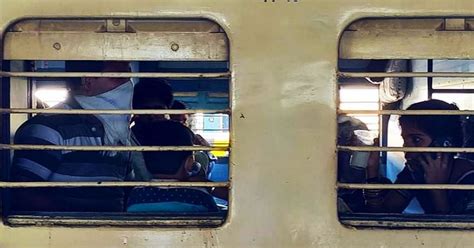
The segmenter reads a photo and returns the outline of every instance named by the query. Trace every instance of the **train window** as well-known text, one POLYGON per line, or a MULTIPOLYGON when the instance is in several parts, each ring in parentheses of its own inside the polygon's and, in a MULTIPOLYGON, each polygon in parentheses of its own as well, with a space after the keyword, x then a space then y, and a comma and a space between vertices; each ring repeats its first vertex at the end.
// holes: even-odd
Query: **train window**
POLYGON ((227 220, 230 182, 229 174, 231 118, 229 51, 227 36, 217 23, 202 19, 164 20, 104 19, 56 19, 50 20, 24 20, 10 26, 5 33, 1 72, 2 80, 1 100, 3 113, 1 121, 2 139, 1 151, 2 167, 2 215, 5 223, 14 226, 32 225, 113 226, 214 227, 222 225, 227 220))
POLYGON ((465 44, 471 44, 474 40, 474 33, 471 27, 472 19, 464 18, 435 18, 431 19, 368 19, 354 22, 342 34, 339 46, 338 80, 339 92, 338 125, 338 193, 337 202, 340 222, 346 225, 361 227, 402 228, 443 228, 460 229, 473 228, 474 181, 470 179, 474 173, 472 134, 472 116, 474 107, 473 82, 474 63, 471 59, 474 55, 469 49, 459 48, 465 44), (375 89, 378 94, 370 94, 366 89, 375 89), (361 99, 362 103, 344 99, 361 99), (368 120, 367 115, 375 116, 368 120), (375 129, 374 118, 378 124, 375 129))

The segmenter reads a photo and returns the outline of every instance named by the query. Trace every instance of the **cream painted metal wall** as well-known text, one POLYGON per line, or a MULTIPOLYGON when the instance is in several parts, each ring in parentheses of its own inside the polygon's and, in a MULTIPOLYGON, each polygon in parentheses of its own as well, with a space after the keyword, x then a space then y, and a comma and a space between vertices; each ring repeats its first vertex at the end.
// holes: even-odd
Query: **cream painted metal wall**
MULTIPOLYGON (((12 78, 11 80, 10 95, 16 97, 11 98, 11 108, 28 108, 27 94, 28 90, 28 80, 25 78, 12 78)), ((11 115, 11 132, 12 136, 17 129, 23 122, 27 120, 28 115, 11 115)), ((22 61, 12 63, 11 71, 24 71, 24 66, 22 61)))
POLYGON ((470 1, 448 1, 434 0, 426 1, 334 0, 330 1, 300 0, 296 3, 289 3, 285 0, 266 3, 262 0, 166 0, 161 1, 137 0, 45 0, 41 1, 17 0, 0 0, 0 27, 4 29, 15 20, 26 17, 205 17, 217 21, 225 30, 230 40, 231 69, 233 73, 232 103, 234 118, 232 123, 233 157, 231 163, 233 186, 231 208, 228 223, 218 229, 172 229, 27 227, 17 228, 0 226, 0 247, 175 247, 179 246, 208 247, 447 247, 470 247, 474 242, 474 237, 470 231, 389 230, 357 230, 344 227, 337 221, 335 187, 336 179, 335 152, 336 142, 336 71, 339 37, 343 29, 354 20, 369 16, 474 16, 474 4, 470 1))

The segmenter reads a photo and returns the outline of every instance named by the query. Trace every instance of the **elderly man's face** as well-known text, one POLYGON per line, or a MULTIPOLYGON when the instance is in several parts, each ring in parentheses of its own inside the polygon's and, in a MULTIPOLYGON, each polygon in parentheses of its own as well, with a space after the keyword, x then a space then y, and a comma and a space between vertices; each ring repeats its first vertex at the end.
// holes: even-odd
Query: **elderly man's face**
MULTIPOLYGON (((93 96, 101 94, 109 91, 125 83, 126 82, 130 81, 130 78, 109 78, 103 77, 105 78, 84 78, 82 85, 82 94, 88 96, 93 96)), ((106 62, 104 68, 101 72, 130 72, 130 66, 128 62, 106 62)))

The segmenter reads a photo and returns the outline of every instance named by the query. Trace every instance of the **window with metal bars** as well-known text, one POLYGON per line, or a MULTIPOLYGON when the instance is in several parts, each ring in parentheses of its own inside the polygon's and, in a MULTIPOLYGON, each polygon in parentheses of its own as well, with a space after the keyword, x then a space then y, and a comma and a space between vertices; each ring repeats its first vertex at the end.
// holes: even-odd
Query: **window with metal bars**
MULTIPOLYGON (((343 224, 361 227, 406 228, 448 228, 461 229, 473 227, 472 211, 474 183, 470 178, 473 172, 471 135, 472 127, 471 121, 473 96, 470 87, 473 75, 471 67, 474 53, 462 45, 474 42, 474 33, 471 27, 472 18, 436 18, 418 19, 409 18, 405 19, 366 19, 355 22, 346 28, 341 37, 339 48, 338 89, 350 86, 357 89, 372 87, 378 88, 378 109, 359 108, 353 103, 349 108, 343 101, 345 92, 339 89, 338 128, 338 205, 339 219, 343 224), (375 134, 370 132, 367 121, 357 116, 372 114, 378 116, 379 132, 375 134)), ((351 96, 369 100, 369 95, 355 95, 351 96)))
MULTIPOLYGON (((227 217, 230 182, 229 171, 230 145, 229 125, 231 116, 229 52, 227 36, 216 23, 202 19, 174 20, 92 19, 88 20, 63 19, 59 20, 26 20, 13 24, 4 34, 4 51, 1 71, 2 83, 1 97, 2 101, 2 181, 0 185, 3 189, 2 207, 4 222, 11 225, 78 225, 151 226, 214 227, 223 224, 227 217), (136 85, 149 79, 165 79, 171 88, 175 101, 184 102, 185 108, 173 109, 169 106, 157 109, 92 108, 78 100, 79 108, 57 107, 72 96, 67 89, 72 78, 81 78, 81 84, 91 79, 131 80, 136 85), (94 159, 97 154, 127 154, 128 158, 142 155, 147 168, 160 153, 193 152, 193 174, 181 179, 171 179, 149 172, 147 180, 136 177, 137 171, 134 166, 123 180, 85 179, 73 174, 64 175, 64 170, 75 166, 73 160, 87 161, 90 171, 102 166, 103 173, 107 168, 102 158, 94 159), (157 145, 150 141, 148 146, 135 142, 108 143, 104 141, 107 127, 101 116, 126 116, 136 118, 142 116, 158 116, 166 118, 184 114, 194 121, 181 124, 171 120, 159 120, 179 127, 187 125, 194 138, 199 134, 201 141, 186 145, 157 145), (118 211, 80 208, 72 210, 57 208, 51 211, 41 209, 19 210, 14 208, 18 189, 37 190, 39 196, 46 191, 73 198, 80 194, 87 198, 94 194, 96 198, 109 199, 102 193, 120 189, 123 193, 123 209, 118 211), (47 169, 50 173, 40 180, 16 180, 11 177, 19 163, 35 175, 40 175, 30 168, 52 154, 60 155, 60 162, 53 167, 37 166, 44 173, 47 169), (71 61, 89 61, 91 65, 99 61, 119 61, 130 63, 131 71, 108 70, 104 71, 87 70, 69 71, 66 65, 71 61), (33 134, 38 127, 54 132, 59 132, 64 139, 62 143, 55 143, 44 136, 43 142, 38 142, 37 138, 45 133, 33 135, 35 139, 30 138, 22 140, 13 136, 22 128, 33 134), (96 142, 75 142, 88 135, 73 127, 84 123, 80 121, 71 124, 72 120, 88 121, 95 118, 102 123, 97 126, 89 126, 94 133, 104 128, 104 137, 97 136, 96 142), (202 193, 215 205, 212 210, 195 207, 202 193), (35 151, 37 161, 21 162, 18 154, 25 154, 35 151), (153 194, 163 196, 146 200, 132 195, 138 186, 144 189, 140 197, 150 198, 153 194), (220 124, 206 131, 206 118, 218 119, 220 124), (132 210, 128 205, 133 197, 135 204, 145 201, 150 205, 132 210), (69 156, 69 164, 63 163, 65 156, 69 156), (64 129, 57 129, 57 125, 66 125, 64 129)), ((58 206, 68 201, 60 199, 51 201, 58 206)))

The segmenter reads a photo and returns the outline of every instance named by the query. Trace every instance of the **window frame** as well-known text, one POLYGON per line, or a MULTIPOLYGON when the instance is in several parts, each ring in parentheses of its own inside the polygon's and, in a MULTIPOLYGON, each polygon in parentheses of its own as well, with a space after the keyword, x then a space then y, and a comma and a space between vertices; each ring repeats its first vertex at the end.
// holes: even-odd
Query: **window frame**
MULTIPOLYGON (((457 26, 453 31, 448 29, 461 18, 444 17, 427 19, 412 17, 403 18, 397 17, 388 18, 365 18, 354 21, 341 32, 338 47, 338 59, 388 59, 463 59, 468 56, 474 57, 472 52, 464 53, 450 49, 437 53, 428 49, 436 47, 436 41, 427 41, 428 44, 423 44, 421 49, 410 55, 405 47, 405 52, 400 52, 404 38, 391 36, 383 37, 388 32, 400 28, 399 21, 415 20, 414 24, 409 22, 406 27, 415 29, 432 25, 436 21, 445 21, 444 30, 436 30, 426 32, 447 31, 441 34, 443 45, 448 45, 446 38, 450 32, 460 31, 457 26), (382 47, 387 46, 389 38, 396 40, 395 48, 388 51, 387 57, 382 47), (370 39, 380 35, 382 40, 378 40, 373 48, 367 47, 372 44, 370 39), (388 30, 382 30, 380 23, 387 26, 388 30), (366 43, 360 45, 356 43, 358 39, 366 43), (359 27, 364 31, 356 35, 359 27), (374 28, 373 32, 366 30, 369 28, 374 28)), ((466 221, 466 215, 438 215, 434 217, 445 216, 453 217, 454 221, 448 221, 442 218, 435 218, 425 215, 421 216, 388 214, 346 214, 338 212, 339 223, 352 227, 362 228, 403 229, 407 228, 426 229, 474 229, 474 219, 472 215, 466 221)), ((350 78, 379 77, 401 77, 405 78, 418 77, 430 78, 437 77, 459 77, 453 74, 463 74, 469 77, 474 77, 474 73, 432 72, 432 62, 431 69, 426 72, 400 72, 396 73, 380 72, 363 72, 341 71, 339 65, 336 69, 336 85, 340 85, 339 79, 350 78)), ((419 185, 409 184, 371 184, 343 183, 336 181, 336 188, 341 189, 443 189, 474 190, 474 185, 432 184, 419 185)), ((441 148, 425 147, 421 148, 405 147, 387 147, 386 143, 375 147, 341 146, 337 144, 336 152, 341 151, 378 151, 382 153, 393 151, 444 152, 474 152, 474 148, 441 148)), ((337 103, 337 117, 341 114, 370 113, 375 113, 380 116, 425 114, 436 115, 450 114, 457 115, 474 115, 474 110, 446 111, 417 111, 395 110, 365 111, 341 111, 337 103)), ((466 42, 473 40, 474 31, 469 30, 468 38, 466 42)), ((463 23, 472 23, 473 19, 466 18, 463 23)), ((428 96, 432 96, 433 91, 429 91, 428 96)), ((458 36, 456 41, 463 41, 458 36)), ((449 90, 450 93, 455 91, 461 92, 457 90, 449 90)), ((474 93, 464 91, 461 93, 474 93)))
MULTIPOLYGON (((46 213, 46 215, 19 215, 9 216, 8 210, 8 194, 2 194, 2 214, 4 223, 11 226, 37 225, 44 226, 107 226, 126 227, 130 226, 139 227, 184 227, 217 228, 222 226, 230 221, 230 208, 225 212, 225 216, 208 214, 203 216, 198 214, 192 217, 163 215, 140 216, 140 214, 112 213, 95 212, 84 217, 84 213, 77 215, 70 213, 46 213), (210 219, 206 220, 207 215, 210 219)), ((228 113, 230 123, 232 119, 232 78, 230 56, 230 39, 220 23, 215 20, 194 17, 190 18, 170 19, 159 18, 149 19, 119 18, 115 17, 119 20, 129 20, 149 22, 162 21, 179 22, 179 20, 190 21, 197 21, 211 23, 218 28, 225 38, 225 55, 228 68, 225 72, 161 73, 157 72, 151 73, 114 73, 122 77, 150 77, 173 78, 226 78, 229 86, 228 98, 229 106, 224 110, 143 110, 115 111, 115 113, 138 114, 182 114, 205 113, 228 113)), ((22 109, 10 109, 10 78, 30 78, 35 76, 44 77, 78 77, 72 73, 44 72, 10 72, 10 59, 2 59, 0 71, 2 83, 2 91, 1 98, 3 117, 1 122, 3 135, 1 149, 3 164, 10 165, 11 153, 14 149, 26 149, 20 145, 10 145, 10 114, 56 113, 77 114, 88 114, 101 113, 110 111, 82 110, 65 111, 52 109, 43 110, 33 109, 30 102, 28 108, 22 109)), ((4 166, 0 188, 36 187, 40 186, 53 187, 62 187, 66 186, 83 187, 88 186, 96 187, 119 186, 123 187, 140 186, 186 187, 186 185, 197 187, 227 187, 229 191, 229 204, 232 198, 231 185, 231 171, 229 162, 229 177, 227 182, 99 182, 60 183, 56 182, 8 182, 6 177, 9 175, 8 166, 4 166)), ((148 147, 142 146, 117 148, 104 146, 94 147, 80 146, 73 148, 79 150, 116 150, 139 151, 180 150, 197 150, 202 151, 221 150, 230 151, 232 144, 230 139, 229 146, 224 149, 220 147, 148 147)), ((38 18, 30 18, 19 20, 3 31, 2 38, 13 27, 18 23, 44 19, 38 18)), ((77 73, 87 77, 98 76, 115 76, 111 73, 77 73)), ((83 21, 85 19, 65 18, 46 20, 79 20, 83 21)), ((57 149, 58 147, 37 146, 38 148, 57 149)), ((27 95, 30 100, 32 88, 30 86, 27 95)), ((109 23, 107 19, 99 19, 89 18, 94 21, 103 20, 109 23)), ((167 30, 165 34, 177 35, 167 30)), ((3 47, 9 43, 4 40, 3 47)), ((126 61, 138 61, 134 60, 122 59, 126 61)), ((25 148, 35 148, 33 145, 25 148)), ((228 132, 232 132, 231 127, 228 132)))

